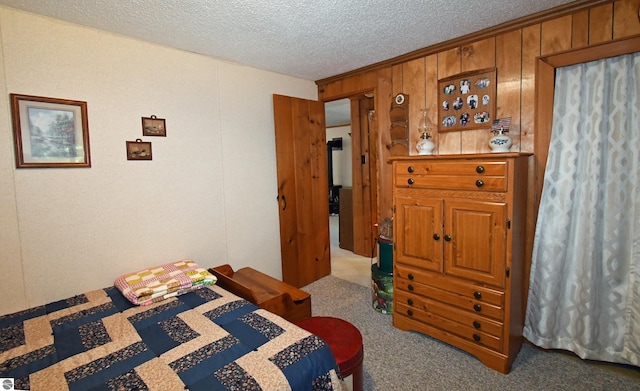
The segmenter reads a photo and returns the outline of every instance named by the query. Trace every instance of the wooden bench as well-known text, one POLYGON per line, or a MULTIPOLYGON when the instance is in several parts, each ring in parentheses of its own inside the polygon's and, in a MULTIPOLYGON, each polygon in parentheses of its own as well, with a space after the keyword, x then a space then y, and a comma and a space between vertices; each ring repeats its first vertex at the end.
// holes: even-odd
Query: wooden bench
POLYGON ((311 298, 310 294, 249 267, 242 268, 236 271, 229 265, 225 264, 208 270, 219 279, 216 284, 233 293, 264 309, 276 314, 292 322, 311 317, 311 298))

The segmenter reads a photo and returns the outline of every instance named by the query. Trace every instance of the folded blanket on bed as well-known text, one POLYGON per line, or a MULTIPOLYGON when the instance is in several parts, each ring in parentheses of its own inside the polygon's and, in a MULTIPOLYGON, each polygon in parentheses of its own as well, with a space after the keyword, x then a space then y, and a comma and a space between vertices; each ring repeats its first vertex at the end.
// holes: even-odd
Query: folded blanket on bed
POLYGON ((207 285, 212 285, 217 281, 216 277, 203 268, 192 260, 182 260, 165 264, 123 275, 119 277, 115 280, 114 284, 128 300, 137 305, 146 305, 195 290, 207 285))

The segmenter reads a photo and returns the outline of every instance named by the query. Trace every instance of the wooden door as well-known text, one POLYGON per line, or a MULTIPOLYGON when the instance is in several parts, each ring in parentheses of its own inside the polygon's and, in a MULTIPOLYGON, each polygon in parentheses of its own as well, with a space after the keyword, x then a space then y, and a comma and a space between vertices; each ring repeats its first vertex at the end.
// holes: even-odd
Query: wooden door
POLYGON ((324 113, 324 103, 278 95, 273 95, 278 186, 278 197, 283 281, 296 287, 304 286, 331 273, 330 257, 328 183, 327 167, 326 132, 324 113))
POLYGON ((370 132, 372 126, 369 114, 374 108, 374 100, 363 95, 351 100, 351 119, 352 153, 353 225, 353 252, 358 255, 369 257, 374 253, 375 236, 378 232, 374 228, 374 223, 378 221, 377 216, 377 178, 373 169, 377 161, 371 149, 372 138, 370 132))
POLYGON ((443 251, 442 244, 442 224, 443 212, 441 199, 427 199, 408 197, 395 197, 394 227, 396 231, 394 234, 396 262, 434 271, 441 272, 443 251))
POLYGON ((489 284, 500 287, 504 287, 506 271, 506 229, 507 207, 506 203, 468 200, 445 200, 444 213, 444 272, 449 275, 489 284))

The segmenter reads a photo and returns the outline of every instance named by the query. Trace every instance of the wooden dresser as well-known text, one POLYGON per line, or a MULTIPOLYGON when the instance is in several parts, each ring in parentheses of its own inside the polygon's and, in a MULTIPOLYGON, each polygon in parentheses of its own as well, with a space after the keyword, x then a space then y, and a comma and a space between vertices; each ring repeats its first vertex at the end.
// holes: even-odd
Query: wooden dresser
POLYGON ((487 366, 502 373, 508 373, 513 362, 521 347, 523 322, 523 270, 525 239, 524 233, 527 191, 528 155, 513 153, 497 154, 405 157, 393 159, 394 239, 394 302, 393 325, 401 330, 415 330, 446 342, 472 354, 487 366))

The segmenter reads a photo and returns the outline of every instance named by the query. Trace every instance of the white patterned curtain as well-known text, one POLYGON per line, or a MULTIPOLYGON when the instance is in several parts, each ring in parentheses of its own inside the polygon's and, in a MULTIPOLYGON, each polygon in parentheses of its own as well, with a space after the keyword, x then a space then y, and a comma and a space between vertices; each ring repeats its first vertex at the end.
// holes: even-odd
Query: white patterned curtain
POLYGON ((557 69, 552 133, 541 201, 535 235, 524 335, 531 342, 541 347, 570 350, 582 358, 636 365, 640 366, 640 123, 638 95, 640 91, 640 53, 636 53, 557 69))

